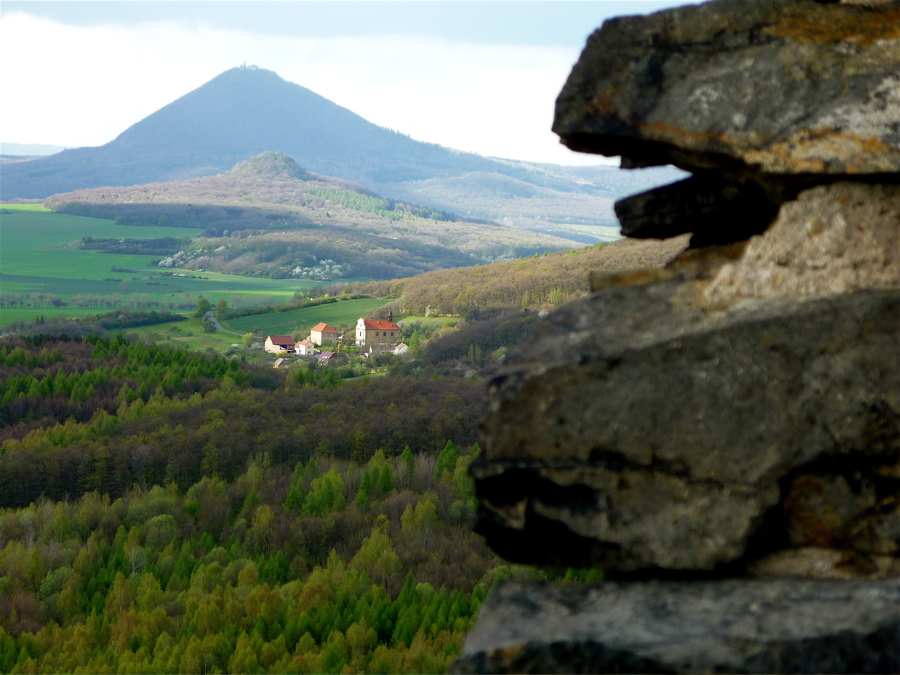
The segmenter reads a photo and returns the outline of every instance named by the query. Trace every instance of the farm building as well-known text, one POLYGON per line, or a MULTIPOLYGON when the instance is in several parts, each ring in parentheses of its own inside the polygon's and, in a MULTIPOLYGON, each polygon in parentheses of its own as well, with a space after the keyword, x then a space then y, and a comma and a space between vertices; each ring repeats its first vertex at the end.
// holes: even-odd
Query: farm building
POLYGON ((293 351, 295 346, 295 340, 290 336, 269 335, 266 339, 264 348, 266 352, 273 353, 278 353, 282 351, 293 351))
POLYGON ((320 322, 311 329, 310 338, 313 344, 318 345, 329 344, 333 344, 336 342, 337 336, 336 330, 326 323, 320 322))

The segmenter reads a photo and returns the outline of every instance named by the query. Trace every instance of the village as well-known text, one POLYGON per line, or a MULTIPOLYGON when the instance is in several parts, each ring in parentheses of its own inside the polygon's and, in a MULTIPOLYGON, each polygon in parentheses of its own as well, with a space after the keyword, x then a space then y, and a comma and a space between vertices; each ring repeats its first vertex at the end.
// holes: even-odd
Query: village
MULTIPOLYGON (((287 365, 289 356, 312 357, 321 365, 330 364, 338 355, 338 346, 345 343, 349 336, 345 333, 340 333, 333 327, 321 321, 311 329, 308 337, 296 342, 291 335, 267 335, 264 345, 264 350, 277 356, 272 368, 280 368, 287 365)), ((408 353, 408 346, 400 341, 401 327, 393 321, 393 314, 387 319, 371 319, 359 318, 356 325, 353 346, 357 354, 366 358, 379 354, 389 354, 400 356, 408 353)))

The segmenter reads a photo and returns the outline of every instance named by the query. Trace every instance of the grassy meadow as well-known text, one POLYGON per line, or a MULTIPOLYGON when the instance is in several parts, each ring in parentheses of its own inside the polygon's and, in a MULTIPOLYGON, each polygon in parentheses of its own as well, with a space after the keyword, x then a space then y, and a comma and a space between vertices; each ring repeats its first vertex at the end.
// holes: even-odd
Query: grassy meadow
MULTIPOLYGON (((306 337, 310 328, 321 321, 333 326, 352 325, 369 310, 384 304, 390 300, 372 299, 355 299, 295 310, 244 317, 226 322, 222 327, 243 333, 251 332, 261 336, 272 334, 289 334, 296 330, 302 331, 306 337)), ((227 351, 233 344, 242 344, 241 336, 223 332, 205 333, 201 319, 191 318, 186 321, 172 322, 127 329, 125 333, 135 333, 143 339, 151 340, 160 346, 181 347, 196 351, 213 350, 217 352, 227 351)), ((272 360, 271 354, 252 350, 244 353, 248 360, 272 360)))
POLYGON ((236 335, 217 331, 212 333, 204 332, 202 319, 197 318, 191 318, 186 321, 173 322, 130 328, 124 331, 128 333, 135 333, 143 339, 151 340, 159 346, 180 347, 195 351, 202 351, 210 349, 220 353, 230 348, 231 344, 241 344, 241 337, 236 335))
POLYGON ((224 327, 244 333, 249 332, 256 332, 264 334, 288 334, 297 329, 307 331, 319 322, 324 322, 336 327, 345 324, 352 326, 370 310, 382 306, 391 301, 386 299, 355 299, 283 312, 243 317, 228 321, 224 327))
POLYGON ((111 254, 80 250, 78 246, 82 237, 143 239, 147 238, 197 236, 198 230, 168 227, 141 227, 118 225, 112 221, 55 213, 35 204, 19 205, 2 204, 0 208, 0 292, 25 296, 40 295, 57 297, 70 305, 54 307, 49 299, 29 302, 27 306, 0 308, 0 325, 20 320, 30 320, 40 315, 50 318, 76 316, 108 311, 110 307, 80 308, 71 303, 73 297, 87 295, 123 301, 127 305, 134 302, 191 303, 202 295, 214 304, 223 298, 231 307, 236 301, 248 304, 277 304, 287 302, 298 288, 318 285, 312 281, 254 278, 214 273, 160 268, 152 264, 160 256, 111 254))

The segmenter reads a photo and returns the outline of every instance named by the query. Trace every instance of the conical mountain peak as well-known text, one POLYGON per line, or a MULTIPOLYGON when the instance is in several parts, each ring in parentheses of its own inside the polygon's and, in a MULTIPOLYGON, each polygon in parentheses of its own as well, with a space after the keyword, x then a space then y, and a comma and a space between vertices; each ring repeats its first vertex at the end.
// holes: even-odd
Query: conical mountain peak
MULTIPOLYGON (((573 168, 557 169, 506 160, 500 161, 415 140, 407 135, 370 123, 359 115, 265 68, 242 66, 229 69, 133 125, 105 146, 72 149, 38 159, 3 164, 0 201, 18 198, 42 198, 86 188, 136 185, 183 180, 231 172, 282 179, 320 180, 330 177, 354 184, 350 189, 486 219, 518 219, 527 230, 572 232, 572 225, 615 220, 610 203, 620 180, 613 169, 591 168, 585 173, 573 168)), ((577 241, 594 242, 592 235, 573 234, 577 241)))

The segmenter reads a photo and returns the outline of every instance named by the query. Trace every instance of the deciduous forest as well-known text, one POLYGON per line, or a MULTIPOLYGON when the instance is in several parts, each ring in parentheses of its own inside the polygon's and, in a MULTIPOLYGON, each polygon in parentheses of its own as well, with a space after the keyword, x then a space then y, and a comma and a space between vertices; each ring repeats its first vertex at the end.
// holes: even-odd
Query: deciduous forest
POLYGON ((615 272, 662 267, 687 247, 686 237, 665 240, 620 240, 610 244, 601 244, 568 251, 551 253, 490 264, 427 272, 416 276, 388 281, 359 282, 312 288, 304 291, 313 297, 340 292, 382 298, 399 298, 380 309, 385 317, 390 309, 397 315, 465 315, 470 312, 498 308, 546 309, 560 305, 588 293, 590 272, 615 272))
MULTIPOLYGON (((343 379, 325 370, 272 371, 229 359, 127 342, 123 337, 51 338, 37 335, 3 341, 0 351, 0 672, 382 673, 443 671, 454 659, 483 599, 498 580, 510 576, 547 577, 547 573, 504 565, 471 531, 476 506, 467 468, 478 452, 474 427, 484 403, 484 382, 440 375, 343 379)), ((564 579, 596 578, 597 572, 567 571, 553 576, 564 579)))

